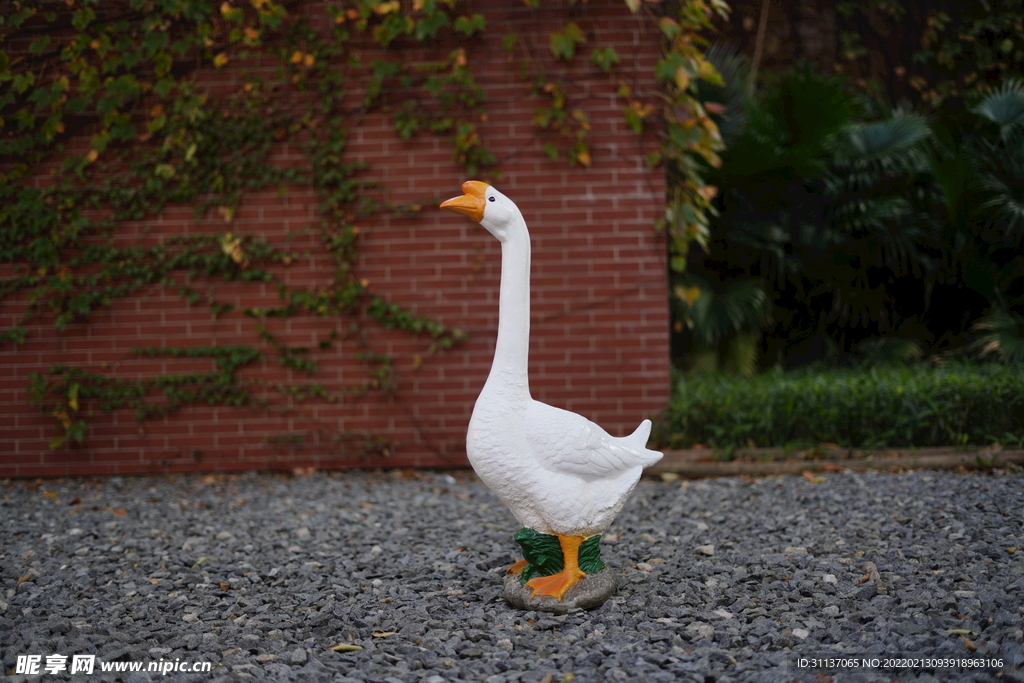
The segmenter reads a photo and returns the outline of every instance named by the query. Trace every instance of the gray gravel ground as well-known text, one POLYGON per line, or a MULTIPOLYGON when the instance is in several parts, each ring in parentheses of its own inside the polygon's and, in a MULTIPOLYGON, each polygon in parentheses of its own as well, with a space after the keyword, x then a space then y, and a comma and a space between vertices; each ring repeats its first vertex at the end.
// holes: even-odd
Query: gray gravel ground
POLYGON ((68 674, 17 675, 18 655, 56 655, 95 654, 95 673, 74 680, 317 681, 393 683, 615 681, 1024 681, 1024 474, 834 473, 818 481, 797 477, 680 482, 642 481, 606 538, 603 558, 619 570, 619 593, 595 611, 558 616, 513 610, 501 600, 502 570, 514 560, 516 522, 498 500, 467 472, 346 472, 295 477, 261 474, 0 482, 0 520, 0 658, 9 680, 63 680, 68 674), (799 657, 870 655, 1003 659, 1002 670, 874 668, 800 669, 799 657), (212 663, 211 673, 100 673, 100 663, 132 662, 212 663), (338 644, 360 646, 360 651, 331 651, 338 644))

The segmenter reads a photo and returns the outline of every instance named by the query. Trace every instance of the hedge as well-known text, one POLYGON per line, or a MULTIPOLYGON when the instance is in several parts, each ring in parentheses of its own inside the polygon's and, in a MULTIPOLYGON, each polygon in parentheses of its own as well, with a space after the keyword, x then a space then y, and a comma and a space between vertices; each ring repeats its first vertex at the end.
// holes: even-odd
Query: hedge
POLYGON ((749 379, 687 378, 678 381, 669 407, 661 416, 654 435, 662 447, 689 448, 699 444, 729 450, 736 448, 805 447, 826 443, 855 448, 960 446, 999 443, 1009 446, 1024 447, 1024 365, 952 363, 936 367, 925 365, 837 369, 824 371, 784 373, 778 370, 749 379))

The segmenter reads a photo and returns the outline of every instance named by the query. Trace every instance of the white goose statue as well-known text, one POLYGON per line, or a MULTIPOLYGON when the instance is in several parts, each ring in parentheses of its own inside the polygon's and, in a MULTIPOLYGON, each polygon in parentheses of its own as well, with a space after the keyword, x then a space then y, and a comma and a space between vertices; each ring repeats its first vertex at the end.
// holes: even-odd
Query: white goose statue
MULTIPOLYGON (((641 476, 643 468, 661 460, 662 453, 645 448, 651 429, 651 420, 644 420, 631 436, 616 438, 580 415, 541 403, 531 397, 528 380, 531 244, 526 222, 517 206, 494 187, 476 180, 462 184, 463 195, 443 202, 440 207, 474 219, 501 242, 501 270, 497 340, 492 367, 472 413, 467 436, 467 455, 478 476, 509 508, 521 525, 533 531, 556 536, 563 552, 563 571, 530 579, 525 585, 533 589, 533 597, 548 595, 561 602, 568 589, 587 575, 579 568, 579 548, 585 540, 607 529, 641 476)), ((510 572, 524 571, 526 559, 512 566, 510 572)))

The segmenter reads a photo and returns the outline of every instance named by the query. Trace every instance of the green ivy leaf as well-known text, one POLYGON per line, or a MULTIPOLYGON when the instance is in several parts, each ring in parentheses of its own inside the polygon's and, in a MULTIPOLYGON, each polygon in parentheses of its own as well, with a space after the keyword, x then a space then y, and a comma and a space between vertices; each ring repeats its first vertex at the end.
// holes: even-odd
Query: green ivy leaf
POLYGON ((25 73, 16 75, 13 79, 12 85, 15 91, 19 93, 23 93, 35 83, 35 75, 32 71, 25 73))
POLYGON ((605 73, 610 73, 615 64, 619 62, 620 58, 616 50, 612 47, 598 47, 592 51, 590 61, 597 66, 605 73))
POLYGON ((226 20, 235 23, 240 23, 244 18, 244 14, 242 9, 233 6, 227 2, 223 2, 220 7, 220 13, 226 20))
POLYGON ((29 50, 32 54, 39 55, 46 51, 50 42, 50 36, 44 36, 30 43, 29 50))
POLYGON ((0 343, 8 341, 19 344, 24 342, 28 335, 27 329, 23 327, 12 327, 0 332, 0 343))
POLYGON ((679 23, 670 17, 663 17, 659 22, 659 27, 667 40, 674 40, 679 34, 681 29, 679 23))
POLYGON ((413 33, 414 29, 414 23, 413 19, 397 12, 386 14, 384 21, 379 25, 374 28, 373 33, 374 38, 381 47, 387 47, 396 39, 403 35, 408 35, 413 33))
MULTIPOLYGON (((414 36, 417 40, 422 41, 434 38, 441 28, 450 26, 451 22, 447 14, 441 10, 436 10, 417 22, 414 32, 414 36)), ((458 26, 458 22, 456 22, 456 29, 458 26)))
POLYGON ((553 32, 550 36, 550 50, 555 57, 566 60, 572 59, 575 54, 576 46, 585 42, 585 38, 579 26, 574 22, 568 22, 560 32, 553 32))
POLYGON ((502 47, 505 52, 511 54, 514 50, 518 42, 518 34, 514 33, 505 34, 502 38, 502 47))
POLYGON ((636 109, 632 107, 626 107, 624 110, 624 114, 627 126, 636 134, 641 134, 643 130, 643 121, 636 109))
POLYGON ((166 98, 177 84, 175 82, 172 78, 166 77, 157 80, 153 87, 153 92, 161 98, 166 98))
POLYGON ((169 180, 175 176, 175 169, 173 165, 164 163, 165 164, 158 164, 154 169, 154 175, 165 180, 169 180))
POLYGON ((470 36, 477 32, 482 31, 486 28, 486 22, 484 16, 478 12, 470 16, 461 16, 456 19, 454 26, 455 30, 462 33, 467 36, 470 36))
POLYGON ((655 76, 660 81, 675 81, 677 72, 680 68, 687 69, 687 65, 682 56, 676 53, 672 53, 657 61, 655 68, 655 76))
POLYGON ((85 7, 76 11, 72 16, 72 24, 78 31, 84 31, 96 18, 95 12, 89 7, 85 7))

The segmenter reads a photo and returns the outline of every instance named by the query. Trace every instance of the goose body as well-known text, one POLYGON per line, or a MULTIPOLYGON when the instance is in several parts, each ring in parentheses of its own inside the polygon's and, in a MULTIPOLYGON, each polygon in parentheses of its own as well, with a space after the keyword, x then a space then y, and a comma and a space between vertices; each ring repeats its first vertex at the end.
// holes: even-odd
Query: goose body
MULTIPOLYGON (((491 370, 475 405, 467 432, 467 455, 478 476, 505 503, 522 526, 559 537, 568 564, 576 562, 566 550, 567 538, 570 546, 606 530, 636 484, 644 468, 659 461, 663 454, 646 448, 652 422, 644 420, 630 436, 613 437, 595 423, 579 415, 532 399, 528 379, 530 268, 531 249, 528 229, 519 208, 509 199, 488 184, 470 180, 461 186, 465 195, 446 201, 440 206, 476 220, 501 242, 502 256, 497 343, 491 370)), ((578 578, 544 593, 560 597, 578 578)))
POLYGON ((475 405, 467 436, 467 453, 474 469, 487 486, 499 496, 523 526, 543 533, 588 537, 604 532, 622 507, 645 467, 658 461, 661 453, 645 449, 652 424, 647 419, 629 437, 615 438, 591 421, 577 414, 536 401, 528 395, 519 399, 485 389, 475 405))

